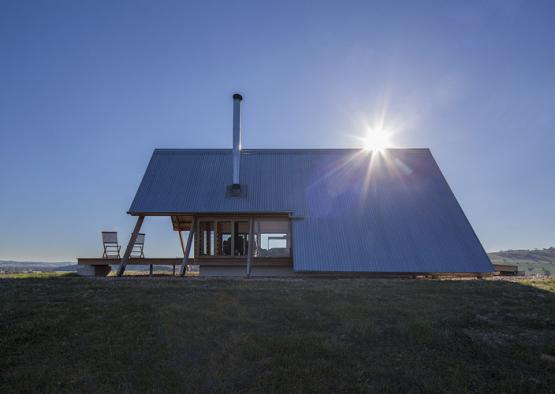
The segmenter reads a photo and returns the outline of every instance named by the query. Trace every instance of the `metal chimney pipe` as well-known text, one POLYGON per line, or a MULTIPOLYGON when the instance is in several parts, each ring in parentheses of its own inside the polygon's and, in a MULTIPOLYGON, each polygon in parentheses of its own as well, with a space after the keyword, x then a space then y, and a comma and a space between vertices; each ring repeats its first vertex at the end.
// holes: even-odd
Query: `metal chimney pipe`
POLYGON ((233 97, 233 163, 233 185, 240 185, 240 162, 241 140, 241 128, 240 109, 240 105, 243 97, 239 94, 234 94, 233 97))

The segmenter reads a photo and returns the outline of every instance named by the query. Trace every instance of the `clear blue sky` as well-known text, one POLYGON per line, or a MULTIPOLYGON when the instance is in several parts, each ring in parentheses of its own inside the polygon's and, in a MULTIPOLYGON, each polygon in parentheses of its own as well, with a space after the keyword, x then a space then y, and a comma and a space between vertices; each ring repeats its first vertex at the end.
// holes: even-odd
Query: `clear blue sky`
MULTIPOLYGON (((555 244, 555 3, 551 1, 409 1, 259 2, 233 1, 188 3, 184 1, 13 1, 0 2, 0 259, 63 260, 100 253, 100 230, 115 229, 126 242, 135 220, 126 213, 154 148, 219 148, 231 146, 231 93, 238 91, 244 94, 244 146, 253 148, 352 147, 361 143, 352 137, 364 133, 363 123, 385 111, 385 126, 398 130, 392 140, 399 147, 430 147, 486 250, 543 247, 555 244)), ((179 245, 168 218, 146 219, 147 251, 151 256, 179 256, 179 245)))

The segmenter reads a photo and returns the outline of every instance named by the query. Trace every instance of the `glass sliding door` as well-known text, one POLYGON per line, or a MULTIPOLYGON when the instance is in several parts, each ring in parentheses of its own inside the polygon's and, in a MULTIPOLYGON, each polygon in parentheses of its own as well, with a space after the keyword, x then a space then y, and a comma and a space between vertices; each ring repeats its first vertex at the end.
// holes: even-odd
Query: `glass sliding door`
POLYGON ((195 252, 198 252, 198 257, 219 256, 241 257, 246 258, 251 244, 253 248, 253 256, 260 258, 283 257, 290 257, 291 244, 290 221, 287 217, 274 217, 270 218, 242 216, 234 217, 216 217, 199 218, 197 230, 195 234, 195 252), (250 220, 253 220, 253 232, 252 237, 249 233, 250 220))
POLYGON ((234 221, 234 256, 246 256, 248 251, 248 245, 249 221, 234 221))
POLYGON ((232 221, 223 221, 221 222, 217 222, 217 238, 218 250, 217 255, 224 256, 232 256, 232 221))

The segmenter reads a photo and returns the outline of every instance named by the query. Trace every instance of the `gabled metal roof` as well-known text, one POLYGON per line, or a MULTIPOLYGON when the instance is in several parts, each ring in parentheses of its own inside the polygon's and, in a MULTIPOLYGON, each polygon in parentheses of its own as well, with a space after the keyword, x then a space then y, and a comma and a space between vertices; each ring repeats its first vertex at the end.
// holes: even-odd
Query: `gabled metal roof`
POLYGON ((240 182, 247 186, 246 197, 226 197, 226 188, 232 181, 232 150, 155 150, 129 212, 133 214, 212 213, 259 213, 288 212, 295 218, 292 223, 292 242, 294 269, 298 271, 385 272, 491 272, 492 268, 490 261, 428 149, 389 149, 381 154, 355 149, 321 150, 242 150, 240 182))

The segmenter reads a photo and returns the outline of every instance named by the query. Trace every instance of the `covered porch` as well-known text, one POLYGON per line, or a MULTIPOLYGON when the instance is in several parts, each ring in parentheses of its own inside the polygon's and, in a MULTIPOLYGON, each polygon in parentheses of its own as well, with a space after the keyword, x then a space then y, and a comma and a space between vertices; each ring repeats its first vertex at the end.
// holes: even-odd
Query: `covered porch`
POLYGON ((123 276, 128 266, 149 266, 149 272, 152 276, 154 266, 171 266, 173 275, 185 276, 189 273, 194 272, 201 276, 287 276, 293 274, 293 264, 291 254, 291 219, 288 213, 274 214, 251 214, 247 213, 235 214, 210 213, 206 214, 161 214, 137 215, 137 221, 122 258, 77 258, 81 274, 91 276, 105 276, 109 274, 113 266, 117 266, 117 276, 123 276), (147 216, 167 216, 171 218, 172 228, 177 233, 183 256, 175 258, 155 257, 133 257, 131 253, 136 239, 147 216))

